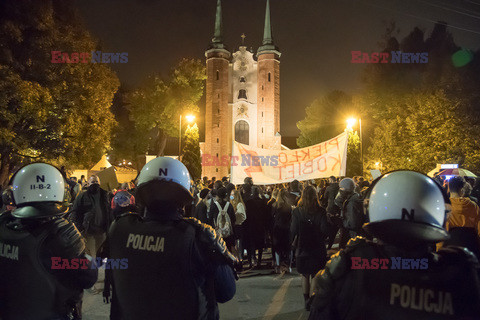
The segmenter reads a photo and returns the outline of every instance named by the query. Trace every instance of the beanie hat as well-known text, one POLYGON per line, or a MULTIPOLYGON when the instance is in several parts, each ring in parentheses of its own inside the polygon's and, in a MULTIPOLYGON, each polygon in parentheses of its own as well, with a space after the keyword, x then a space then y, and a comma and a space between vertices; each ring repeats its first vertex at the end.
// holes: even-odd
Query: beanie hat
POLYGON ((356 187, 354 180, 350 178, 345 178, 341 180, 339 184, 339 188, 344 190, 348 192, 353 192, 355 189, 355 185, 356 187))

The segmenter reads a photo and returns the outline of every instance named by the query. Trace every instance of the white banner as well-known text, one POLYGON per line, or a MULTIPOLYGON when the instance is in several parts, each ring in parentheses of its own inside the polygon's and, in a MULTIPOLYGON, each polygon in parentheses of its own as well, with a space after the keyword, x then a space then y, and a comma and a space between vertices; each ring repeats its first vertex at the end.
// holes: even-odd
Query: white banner
POLYGON ((242 184, 245 177, 252 177, 254 183, 259 185, 266 184, 276 184, 290 182, 294 180, 302 181, 311 179, 324 178, 331 176, 345 176, 346 168, 348 134, 345 132, 332 139, 309 147, 292 150, 273 150, 257 148, 234 142, 231 160, 231 182, 234 184, 242 184))

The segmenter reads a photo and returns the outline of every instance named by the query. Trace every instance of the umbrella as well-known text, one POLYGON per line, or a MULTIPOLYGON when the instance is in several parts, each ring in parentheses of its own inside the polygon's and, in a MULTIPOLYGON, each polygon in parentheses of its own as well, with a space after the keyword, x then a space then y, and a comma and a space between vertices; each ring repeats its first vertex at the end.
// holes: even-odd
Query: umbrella
POLYGON ((477 177, 475 174, 468 170, 459 168, 455 168, 453 169, 446 169, 442 170, 437 174, 440 175, 444 176, 449 175, 454 176, 473 177, 477 177))

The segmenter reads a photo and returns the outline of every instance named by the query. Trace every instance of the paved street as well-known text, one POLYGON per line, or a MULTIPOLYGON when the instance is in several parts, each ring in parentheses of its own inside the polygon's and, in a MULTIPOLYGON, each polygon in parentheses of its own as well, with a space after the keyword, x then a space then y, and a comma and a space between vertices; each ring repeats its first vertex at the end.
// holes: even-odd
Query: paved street
MULTIPOLYGON (((304 305, 301 287, 300 276, 296 274, 292 275, 287 275, 282 278, 276 275, 272 274, 270 270, 255 271, 245 272, 237 283, 237 292, 234 299, 224 304, 220 305, 220 319, 236 320, 244 319, 287 320, 304 320, 308 318, 308 312, 304 311, 304 305)), ((103 304, 102 295, 85 292, 83 310, 84 320, 93 320, 108 319, 110 305, 103 304)))

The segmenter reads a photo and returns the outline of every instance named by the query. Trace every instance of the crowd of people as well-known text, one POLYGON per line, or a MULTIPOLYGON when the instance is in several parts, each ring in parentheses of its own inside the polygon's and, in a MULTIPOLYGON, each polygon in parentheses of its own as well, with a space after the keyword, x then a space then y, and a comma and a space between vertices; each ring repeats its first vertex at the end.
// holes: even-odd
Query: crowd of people
MULTIPOLYGON (((37 234, 32 226, 45 228, 45 221, 55 221, 56 234, 66 234, 62 241, 48 238, 46 252, 53 243, 59 257, 66 254, 55 241, 65 242, 69 257, 93 260, 97 254, 103 259, 129 257, 129 271, 106 270, 104 299, 112 301, 111 318, 116 319, 141 314, 147 317, 154 314, 163 319, 166 314, 177 315, 178 310, 167 303, 161 308, 144 308, 145 301, 151 299, 150 295, 167 298, 171 292, 152 293, 161 285, 183 288, 174 294, 198 301, 196 308, 183 310, 186 320, 202 309, 206 318, 219 318, 216 303, 229 301, 235 293, 235 270, 272 268, 279 274, 292 273, 294 267, 301 276, 306 311, 312 308, 311 319, 336 319, 335 295, 352 281, 349 257, 354 253, 371 258, 385 250, 403 257, 413 252, 419 257, 429 257, 435 250, 458 262, 460 253, 449 248, 467 248, 473 254, 464 258, 470 261, 480 256, 480 181, 457 176, 446 179, 439 175, 432 179, 418 173, 407 171, 393 172, 371 182, 362 177, 344 178, 336 177, 274 185, 255 185, 252 178, 247 177, 242 185, 233 185, 226 176, 219 180, 204 177, 201 181, 191 181, 185 167, 179 161, 160 157, 147 164, 134 182, 120 184, 116 190, 102 190, 98 176, 65 179, 65 194, 59 189, 47 196, 62 198, 60 202, 47 199, 34 189, 36 184, 44 188, 43 180, 59 182, 65 173, 45 164, 30 164, 31 175, 17 173, 12 179, 14 187, 3 191, 0 226, 5 232, 0 237, 0 243, 11 241, 18 230, 37 234), (198 285, 205 296, 194 298, 189 290, 193 282, 198 285), (138 303, 133 303, 125 292, 138 292, 138 303), (265 263, 264 251, 272 254, 272 264, 265 263), (431 195, 435 194, 435 208, 427 208, 431 195), (184 260, 184 256, 195 262, 193 268, 184 260), (166 251, 163 257, 148 251, 166 251), (144 235, 152 242, 140 244, 144 235), (148 265, 148 271, 134 266, 148 265), (195 279, 191 284, 188 279, 192 273, 195 279), (395 250, 382 244, 392 244, 395 250), (411 223, 404 229, 406 219, 411 223)), ((84 281, 76 281, 77 288, 100 292, 95 286, 96 274, 74 274, 84 281)), ((81 318, 81 297, 68 300, 70 316, 81 318)), ((12 309, 0 302, 0 314, 9 319, 21 318, 14 316, 12 309)), ((473 279, 471 301, 477 301, 478 278, 473 279)), ((0 262, 0 268, 16 272, 13 263, 5 264, 0 262)), ((471 270, 472 264, 464 263, 465 270, 471 270)), ((47 263, 43 267, 51 270, 52 266, 47 263)))

